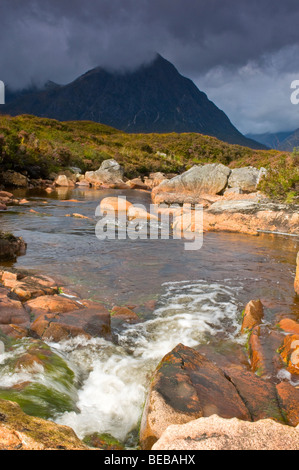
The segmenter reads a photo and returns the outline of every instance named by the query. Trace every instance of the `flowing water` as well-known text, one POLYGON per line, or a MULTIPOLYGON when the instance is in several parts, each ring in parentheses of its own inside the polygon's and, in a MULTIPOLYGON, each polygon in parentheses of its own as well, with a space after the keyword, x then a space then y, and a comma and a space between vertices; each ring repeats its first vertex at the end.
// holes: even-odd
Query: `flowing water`
POLYGON ((240 317, 245 304, 252 299, 261 298, 266 306, 265 321, 273 322, 277 315, 297 316, 299 302, 294 298, 293 285, 296 254, 299 249, 299 240, 295 237, 264 235, 256 237, 233 234, 205 234, 203 248, 198 251, 185 251, 183 240, 98 240, 95 235, 95 211, 102 197, 119 195, 126 196, 130 202, 148 205, 151 197, 146 193, 134 191, 101 191, 76 189, 72 191, 60 190, 49 196, 44 192, 20 192, 16 195, 29 198, 29 205, 15 207, 1 217, 1 228, 23 237, 28 244, 27 254, 15 262, 14 267, 47 274, 60 280, 84 298, 105 302, 109 308, 114 305, 133 305, 144 321, 137 325, 128 325, 115 331, 115 341, 109 342, 102 339, 89 340, 78 338, 49 346, 64 360, 75 375, 74 386, 63 387, 59 376, 48 375, 42 370, 8 372, 9 354, 17 356, 24 345, 18 345, 14 351, 0 355, 0 373, 1 387, 24 382, 28 375, 37 383, 52 381, 51 387, 57 392, 71 395, 75 406, 54 412, 53 417, 57 422, 71 426, 81 438, 94 432, 108 433, 130 445, 135 445, 138 425, 152 373, 163 356, 180 343, 193 347, 211 340, 240 342, 240 317), (80 213, 90 219, 76 219, 65 215, 80 213), (149 301, 155 300, 154 310, 149 307, 149 301))

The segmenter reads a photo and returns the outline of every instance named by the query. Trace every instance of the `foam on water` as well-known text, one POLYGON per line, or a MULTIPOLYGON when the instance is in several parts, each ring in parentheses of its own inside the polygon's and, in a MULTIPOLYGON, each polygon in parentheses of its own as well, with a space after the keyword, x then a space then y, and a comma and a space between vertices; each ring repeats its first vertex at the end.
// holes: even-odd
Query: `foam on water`
POLYGON ((161 299, 152 319, 140 324, 126 327, 119 336, 119 344, 115 345, 100 339, 87 340, 80 338, 57 345, 66 355, 75 368, 81 368, 84 379, 78 394, 79 398, 77 405, 80 412, 67 412, 57 418, 57 422, 72 427, 80 438, 94 432, 108 433, 125 442, 130 432, 137 428, 152 373, 161 359, 179 343, 193 347, 207 340, 210 335, 214 336, 220 333, 226 338, 233 338, 238 334, 240 326, 237 321, 239 310, 236 298, 236 288, 232 289, 216 283, 208 283, 204 281, 185 281, 164 284, 165 292, 161 299))

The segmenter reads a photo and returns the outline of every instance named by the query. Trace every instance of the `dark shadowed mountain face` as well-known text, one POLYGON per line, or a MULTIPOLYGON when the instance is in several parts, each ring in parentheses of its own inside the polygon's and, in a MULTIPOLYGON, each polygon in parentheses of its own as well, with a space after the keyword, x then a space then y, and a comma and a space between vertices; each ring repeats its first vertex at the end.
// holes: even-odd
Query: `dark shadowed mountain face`
POLYGON ((265 148, 264 146, 245 137, 234 127, 224 112, 218 109, 195 85, 192 81, 182 76, 170 62, 158 55, 150 65, 143 66, 134 72, 120 73, 112 73, 100 68, 95 68, 68 85, 60 86, 51 82, 41 91, 32 90, 18 95, 11 95, 6 106, 1 107, 1 113, 14 115, 23 114, 32 114, 37 116, 57 119, 62 121, 75 120, 89 120, 105 124, 130 133, 145 133, 194 132, 214 136, 229 143, 237 144, 253 148, 265 148))

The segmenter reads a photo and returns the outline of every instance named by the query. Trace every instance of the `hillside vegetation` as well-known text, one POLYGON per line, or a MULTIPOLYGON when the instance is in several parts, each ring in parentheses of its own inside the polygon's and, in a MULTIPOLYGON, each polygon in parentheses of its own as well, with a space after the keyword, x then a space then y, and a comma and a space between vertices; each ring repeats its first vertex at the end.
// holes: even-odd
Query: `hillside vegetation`
POLYGON ((195 164, 219 162, 234 168, 245 166, 266 167, 270 172, 270 177, 262 185, 262 189, 273 198, 295 202, 298 196, 299 174, 299 155, 296 150, 293 154, 271 150, 254 150, 236 145, 227 144, 215 138, 194 133, 148 134, 128 134, 107 126, 87 121, 65 122, 25 115, 14 117, 0 115, 0 161, 2 170, 11 170, 28 173, 32 178, 47 178, 51 174, 72 166, 79 167, 83 172, 97 169, 104 160, 114 158, 124 166, 126 176, 130 178, 159 171, 166 173, 181 173, 195 164))

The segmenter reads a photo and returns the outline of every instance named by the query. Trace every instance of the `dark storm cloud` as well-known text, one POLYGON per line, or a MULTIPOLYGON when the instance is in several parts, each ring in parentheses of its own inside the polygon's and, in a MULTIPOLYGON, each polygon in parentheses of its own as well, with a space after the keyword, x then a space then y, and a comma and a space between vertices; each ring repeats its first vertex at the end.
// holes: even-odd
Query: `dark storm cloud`
POLYGON ((1 0, 0 7, 1 26, 0 31, 0 78, 16 89, 34 83, 40 84, 50 79, 60 83, 69 82, 85 71, 98 65, 114 69, 132 68, 152 59, 156 51, 175 64, 180 72, 196 81, 206 83, 206 78, 212 70, 222 70, 222 80, 229 80, 232 72, 237 74, 250 63, 273 77, 273 73, 290 74, 299 72, 295 52, 299 44, 299 0, 115 0, 1 0))

